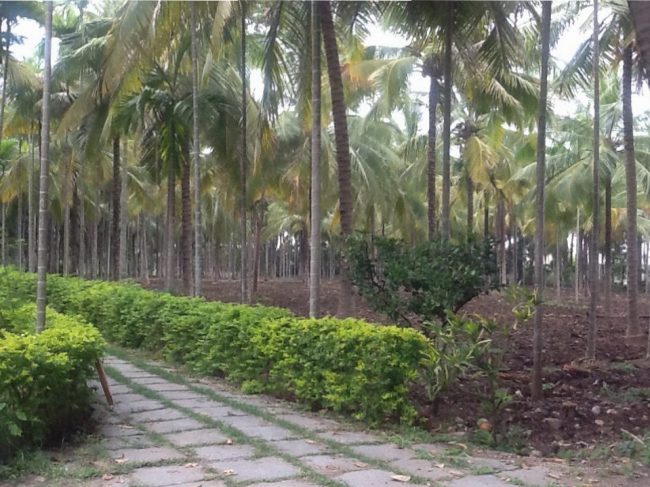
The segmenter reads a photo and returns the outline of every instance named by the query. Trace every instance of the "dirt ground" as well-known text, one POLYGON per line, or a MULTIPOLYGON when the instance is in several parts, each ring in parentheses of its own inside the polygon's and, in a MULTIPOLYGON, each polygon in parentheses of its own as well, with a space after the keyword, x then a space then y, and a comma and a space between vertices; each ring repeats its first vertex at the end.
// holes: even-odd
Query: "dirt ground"
MULTIPOLYGON (((544 400, 536 403, 531 402, 528 386, 531 363, 532 323, 523 323, 510 333, 509 338, 499 337, 496 342, 506 351, 501 376, 501 387, 507 389, 509 401, 499 415, 498 422, 504 444, 514 449, 547 455, 580 450, 595 452, 622 440, 630 448, 639 448, 642 435, 650 431, 650 362, 644 359, 647 340, 646 333, 629 343, 624 340, 627 302, 624 295, 613 295, 611 309, 606 311, 603 304, 598 309, 599 323, 597 363, 588 363, 583 360, 586 348, 588 298, 584 297, 576 304, 572 292, 567 292, 561 301, 549 301, 544 314, 544 400)), ((486 385, 472 380, 466 380, 445 394, 435 415, 427 405, 422 403, 423 423, 433 432, 456 435, 476 433, 478 419, 489 416, 484 406, 482 391, 486 385)), ((300 315, 308 314, 308 284, 301 280, 270 280, 260 282, 257 303, 285 307, 300 315)), ((480 297, 467 304, 461 312, 478 314, 511 326, 515 321, 511 305, 497 291, 480 297)), ((229 302, 239 302, 239 281, 208 282, 204 283, 204 293, 208 298, 229 302)), ((322 314, 337 314, 338 282, 325 280, 322 289, 322 314)), ((356 297, 355 314, 372 322, 387 323, 386 318, 368 308, 361 298, 356 297)), ((642 295, 639 306, 642 328, 647 328, 650 299, 642 295)), ((555 298, 555 292, 550 290, 548 300, 555 298)), ((160 282, 152 282, 152 287, 160 287, 160 282)))

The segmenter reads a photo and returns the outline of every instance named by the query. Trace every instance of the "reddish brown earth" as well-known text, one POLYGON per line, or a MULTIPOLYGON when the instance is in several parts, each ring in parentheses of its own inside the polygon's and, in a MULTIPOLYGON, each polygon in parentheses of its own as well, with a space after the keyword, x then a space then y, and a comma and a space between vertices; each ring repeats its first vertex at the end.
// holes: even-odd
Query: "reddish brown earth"
MULTIPOLYGON (((630 344, 625 344, 626 300, 624 295, 613 295, 611 310, 606 312, 603 304, 599 309, 598 362, 589 364, 583 360, 586 344, 588 299, 584 296, 577 305, 572 294, 566 294, 560 302, 552 301, 547 305, 544 315, 544 400, 535 404, 531 401, 528 389, 529 372, 532 362, 531 349, 532 323, 522 323, 508 337, 498 336, 495 341, 505 350, 500 386, 508 391, 510 401, 502 410, 497 419, 504 444, 514 448, 534 448, 548 455, 563 450, 608 445, 625 438, 632 445, 640 443, 634 437, 641 437, 650 430, 650 362, 644 359, 647 335, 640 336, 630 344)), ((478 419, 489 416, 483 405, 485 384, 479 381, 464 380, 443 396, 436 415, 422 400, 423 423, 433 432, 457 434, 461 432, 475 434, 478 419)), ((308 314, 308 291, 306 282, 299 280, 273 280, 260 282, 257 302, 261 304, 285 307, 300 315, 308 314)), ((515 322, 511 306, 498 292, 474 299, 462 311, 466 313, 475 313, 508 326, 515 322)), ((239 281, 221 281, 214 283, 205 281, 204 292, 208 298, 231 302, 239 301, 239 281)), ((338 286, 336 281, 324 281, 322 292, 322 314, 337 314, 338 286)), ((387 323, 386 318, 368 308, 361 298, 356 298, 356 315, 370 321, 387 323)), ((642 328, 647 328, 650 301, 643 295, 639 305, 642 328)))

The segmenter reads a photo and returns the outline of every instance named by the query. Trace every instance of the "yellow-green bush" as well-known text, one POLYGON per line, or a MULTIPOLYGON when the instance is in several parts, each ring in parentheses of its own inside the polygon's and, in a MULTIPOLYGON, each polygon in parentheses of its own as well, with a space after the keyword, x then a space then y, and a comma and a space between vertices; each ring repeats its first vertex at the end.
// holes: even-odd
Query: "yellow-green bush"
MULTIPOLYGON (((168 358, 183 363, 200 372, 225 376, 241 383, 246 390, 253 392, 267 392, 295 398, 316 408, 324 407, 349 413, 370 422, 380 422, 388 419, 410 421, 415 417, 415 411, 409 400, 409 387, 416 378, 423 358, 430 345, 427 339, 418 331, 390 326, 377 326, 358 320, 339 320, 331 318, 313 320, 296 317, 286 310, 257 306, 229 305, 145 290, 134 285, 87 281, 53 276, 48 279, 49 304, 61 312, 79 316, 98 327, 107 339, 122 345, 160 351, 168 358)), ((18 282, 17 287, 28 292, 33 292, 35 276, 2 269, 0 280, 18 282)))
POLYGON ((47 328, 37 335, 32 332, 35 321, 35 307, 32 303, 21 306, 0 309, 0 422, 0 458, 6 457, 19 448, 30 445, 46 443, 59 438, 79 424, 80 420, 89 413, 91 394, 86 381, 94 374, 94 363, 102 354, 103 340, 97 329, 75 318, 64 316, 51 309, 47 310, 47 328))

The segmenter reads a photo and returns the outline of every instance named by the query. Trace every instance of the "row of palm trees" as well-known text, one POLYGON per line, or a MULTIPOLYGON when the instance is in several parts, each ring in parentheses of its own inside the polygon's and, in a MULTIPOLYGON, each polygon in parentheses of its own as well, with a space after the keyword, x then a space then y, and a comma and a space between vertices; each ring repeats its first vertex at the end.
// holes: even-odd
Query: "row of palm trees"
MULTIPOLYGON (((0 4, 5 30, 0 156, 4 170, 1 182, 3 263, 8 240, 13 242, 16 264, 39 272, 39 308, 44 312, 46 270, 109 278, 161 276, 170 290, 180 274, 183 293, 199 295, 209 268, 238 270, 243 302, 252 298, 263 259, 273 254, 310 275, 310 315, 319 315, 319 278, 344 237, 358 230, 397 236, 413 243, 427 238, 464 239, 470 233, 496 236, 502 280, 523 281, 525 268, 534 267, 534 285, 540 299, 549 274, 544 265, 552 261, 558 290, 567 269, 575 268, 576 286, 589 268, 592 323, 587 356, 595 357, 599 280, 608 302, 613 276, 614 247, 625 251, 630 305, 628 335, 638 334, 637 286, 639 268, 636 221, 645 239, 650 233, 644 215, 637 212, 637 192, 644 209, 650 185, 647 121, 637 117, 635 134, 630 99, 635 66, 633 31, 626 3, 610 0, 601 6, 561 5, 503 2, 332 3, 328 2, 126 2, 114 11, 87 12, 83 3, 53 8, 52 3, 23 2, 23 11, 12 13, 13 1, 0 4), (39 18, 44 12, 46 33, 43 68, 37 61, 19 61, 12 57, 10 28, 19 16, 39 18), (567 67, 555 66, 548 53, 581 9, 589 9, 593 27, 567 67), (401 50, 363 44, 368 27, 377 22, 403 36, 409 44, 401 50), (577 101, 575 116, 554 116, 547 107, 547 94, 577 101), (412 93, 411 81, 418 73, 430 79, 425 97, 412 93), (50 35, 60 38, 59 59, 49 75, 50 35), (48 234, 60 241, 61 251, 49 252, 48 234), (35 179, 36 155, 41 157, 40 182, 35 179), (261 94, 248 80, 263 79, 261 94), (429 131, 420 130, 424 108, 429 131), (38 187, 39 212, 34 209, 38 187)), ((334 266, 341 279, 341 311, 349 313, 351 292, 342 260, 334 266)), ((535 317, 535 364, 541 364, 542 314, 535 317)))

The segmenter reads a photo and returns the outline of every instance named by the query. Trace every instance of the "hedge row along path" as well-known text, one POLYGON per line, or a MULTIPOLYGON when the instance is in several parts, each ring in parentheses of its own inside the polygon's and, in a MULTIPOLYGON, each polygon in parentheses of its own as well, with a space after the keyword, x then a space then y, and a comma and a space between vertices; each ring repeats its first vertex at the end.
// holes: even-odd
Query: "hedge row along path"
POLYGON ((605 478, 587 466, 581 469, 554 462, 482 451, 469 453, 465 445, 420 444, 400 445, 389 442, 386 435, 358 430, 323 416, 302 411, 287 402, 263 396, 250 396, 239 393, 226 384, 215 380, 191 380, 159 363, 130 356, 122 350, 112 349, 114 354, 105 358, 105 366, 115 403, 114 409, 108 409, 102 397, 96 412, 103 444, 114 461, 117 469, 88 485, 117 486, 235 487, 304 487, 327 486, 369 487, 405 487, 422 485, 457 487, 560 486, 597 485, 644 485, 624 478, 605 478))

